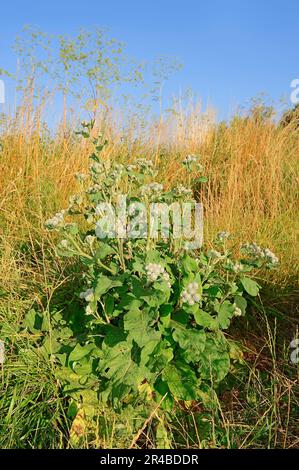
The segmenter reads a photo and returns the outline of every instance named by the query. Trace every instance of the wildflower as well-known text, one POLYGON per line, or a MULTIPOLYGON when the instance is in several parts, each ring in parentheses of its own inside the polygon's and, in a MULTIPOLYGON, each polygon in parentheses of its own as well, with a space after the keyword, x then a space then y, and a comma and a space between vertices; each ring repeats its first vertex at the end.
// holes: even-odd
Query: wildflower
POLYGON ((200 301, 200 297, 198 293, 198 290, 199 286, 197 282, 192 282, 187 285, 186 289, 182 292, 181 297, 183 303, 187 303, 191 306, 200 301))
POLYGON ((234 316, 242 316, 242 312, 240 308, 236 306, 235 305, 234 316))
POLYGON ((136 171, 137 167, 136 165, 132 164, 128 165, 127 165, 126 169, 129 173, 130 172, 136 171))
POLYGON ((221 242, 222 242, 229 238, 230 237, 230 233, 226 231, 222 231, 217 234, 217 239, 221 242))
POLYGON ((138 170, 140 170, 141 173, 144 173, 153 174, 153 162, 144 158, 139 158, 136 162, 136 166, 138 170))
POLYGON ((195 155, 191 154, 189 155, 184 159, 182 163, 184 164, 182 165, 189 166, 193 163, 195 163, 198 159, 199 158, 195 155))
POLYGON ((277 264, 279 263, 279 259, 272 251, 267 248, 265 249, 264 250, 264 254, 267 259, 268 259, 271 264, 277 264))
POLYGON ((236 273, 237 273, 243 270, 243 264, 238 262, 232 265, 232 270, 236 273))
POLYGON ((157 280, 160 276, 163 280, 165 280, 169 288, 171 288, 170 278, 169 274, 165 271, 165 269, 162 265, 153 263, 149 263, 149 264, 145 266, 145 268, 147 276, 149 282, 153 282, 157 280))
POLYGON ((81 298, 79 299, 83 299, 87 302, 90 302, 94 300, 94 292, 93 288, 90 288, 85 291, 80 293, 79 297, 81 298))
POLYGON ((92 186, 87 189, 86 192, 88 194, 95 194, 102 191, 102 186, 100 184, 96 184, 92 186))
POLYGON ((63 239, 60 243, 61 248, 67 249, 68 247, 69 249, 69 241, 67 239, 63 239))
POLYGON ((87 235, 85 238, 85 242, 89 245, 92 246, 94 243, 96 239, 96 237, 91 235, 87 235))
POLYGON ((221 253, 218 251, 213 249, 209 251, 209 254, 211 258, 213 258, 218 259, 222 257, 221 253))
POLYGON ((48 230, 54 230, 63 225, 64 219, 65 211, 61 211, 61 212, 56 213, 53 217, 47 220, 46 219, 45 226, 48 230))
POLYGON ((78 172, 75 174, 75 178, 80 182, 81 182, 85 181, 88 177, 88 175, 83 173, 78 172))
POLYGON ((103 173, 105 169, 104 164, 101 162, 93 162, 89 167, 91 172, 97 175, 99 175, 103 173))
POLYGON ((191 196, 193 195, 193 191, 191 189, 187 188, 182 185, 178 185, 175 189, 174 187, 174 193, 178 196, 191 196))
POLYGON ((247 243, 242 246, 242 250, 248 254, 250 256, 254 258, 261 258, 265 260, 265 261, 274 265, 278 264, 279 260, 277 256, 269 249, 267 248, 263 248, 259 246, 254 242, 250 244, 248 243, 247 243))
POLYGON ((143 195, 148 194, 150 194, 159 193, 163 191, 163 185, 159 183, 155 182, 153 182, 146 185, 143 185, 141 188, 141 192, 143 195))
POLYGON ((87 315, 91 315, 93 314, 93 310, 89 304, 85 307, 85 312, 87 315))

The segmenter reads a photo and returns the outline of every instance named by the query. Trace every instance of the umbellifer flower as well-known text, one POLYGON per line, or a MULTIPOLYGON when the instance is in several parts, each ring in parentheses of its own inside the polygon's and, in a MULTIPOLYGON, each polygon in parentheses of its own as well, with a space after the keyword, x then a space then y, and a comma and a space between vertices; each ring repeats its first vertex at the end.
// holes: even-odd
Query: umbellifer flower
POLYGON ((197 282, 192 282, 187 285, 186 289, 182 292, 181 297, 183 303, 187 303, 191 306, 200 301, 200 297, 198 293, 198 290, 199 286, 197 282))

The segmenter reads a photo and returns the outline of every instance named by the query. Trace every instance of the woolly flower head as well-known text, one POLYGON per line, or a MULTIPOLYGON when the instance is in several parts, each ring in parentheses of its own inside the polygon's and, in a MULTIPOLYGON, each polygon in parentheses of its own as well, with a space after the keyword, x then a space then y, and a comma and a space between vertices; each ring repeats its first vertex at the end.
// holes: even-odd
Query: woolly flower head
POLYGON ((120 164, 115 164, 113 168, 113 169, 109 175, 112 180, 115 181, 119 181, 121 178, 123 174, 125 169, 124 165, 120 164))
POLYGON ((236 273, 241 272, 243 269, 243 264, 238 262, 232 265, 232 270, 236 273))
POLYGON ((162 265, 153 263, 149 263, 149 264, 145 266, 145 268, 147 276, 149 282, 153 282, 157 280, 159 277, 164 280, 165 280, 169 288, 171 287, 170 279, 169 275, 165 270, 165 269, 162 265))
POLYGON ((199 286, 197 282, 192 282, 187 285, 186 289, 182 292, 181 297, 183 303, 186 303, 191 306, 200 301, 200 297, 198 293, 198 290, 199 286))
POLYGON ((267 248, 265 249, 264 250, 264 254, 266 258, 267 258, 270 263, 274 264, 274 265, 279 263, 279 259, 272 251, 267 248))
POLYGON ((60 243, 60 247, 66 249, 67 249, 71 246, 69 246, 69 241, 67 239, 63 239, 60 243))
POLYGON ((221 253, 219 251, 212 249, 211 249, 209 253, 209 254, 211 258, 218 259, 222 257, 221 253))
POLYGON ((91 288, 85 291, 80 293, 79 297, 81 298, 79 299, 83 299, 87 302, 90 302, 94 300, 94 290, 91 288))
POLYGON ((61 211, 61 212, 56 213, 53 217, 45 221, 45 227, 49 230, 54 230, 62 226, 64 222, 64 219, 65 211, 61 211))
POLYGON ((137 165, 133 164, 129 164, 128 166, 127 164, 126 170, 129 172, 133 172, 137 170, 137 165))

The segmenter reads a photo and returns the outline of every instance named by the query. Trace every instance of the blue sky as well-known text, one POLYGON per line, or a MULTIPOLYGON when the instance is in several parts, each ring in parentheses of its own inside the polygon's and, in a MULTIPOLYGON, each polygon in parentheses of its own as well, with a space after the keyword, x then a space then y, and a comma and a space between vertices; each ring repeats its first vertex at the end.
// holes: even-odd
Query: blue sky
POLYGON ((190 88, 202 99, 204 104, 210 102, 218 109, 220 117, 227 117, 237 105, 246 105, 249 99, 263 91, 276 101, 283 97, 287 99, 290 93, 290 81, 299 77, 299 0, 290 0, 286 2, 279 0, 171 0, 138 0, 112 0, 108 1, 96 0, 80 1, 75 0, 23 1, 1 2, 0 56, 0 68, 13 67, 15 59, 9 46, 25 24, 30 24, 50 33, 72 34, 82 27, 91 30, 94 26, 107 28, 110 35, 126 43, 129 56, 142 60, 152 61, 159 56, 177 57, 185 67, 172 77, 165 86, 165 96, 171 96, 190 88))

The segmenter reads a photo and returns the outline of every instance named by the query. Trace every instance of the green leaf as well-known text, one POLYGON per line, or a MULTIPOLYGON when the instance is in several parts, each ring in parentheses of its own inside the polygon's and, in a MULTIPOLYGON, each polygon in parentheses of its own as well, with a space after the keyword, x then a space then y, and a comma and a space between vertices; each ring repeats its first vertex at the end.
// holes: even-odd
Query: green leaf
POLYGON ((114 254, 115 252, 114 248, 109 245, 109 244, 102 241, 101 242, 100 247, 96 250, 95 257, 96 259, 101 260, 105 259, 108 255, 114 254))
POLYGON ((83 346, 82 346, 79 344, 77 344, 71 352, 68 359, 69 359, 69 362, 78 361, 91 353, 92 350, 95 349, 95 345, 94 343, 90 343, 83 346))
POLYGON ((238 308, 240 308, 242 312, 242 314, 245 314, 247 306, 247 302, 245 298, 239 295, 236 295, 234 298, 234 302, 238 308))
POLYGON ((200 326, 202 326, 211 330, 217 329, 218 325, 218 324, 217 320, 212 317, 209 313, 199 309, 199 310, 193 313, 196 323, 200 326))
POLYGON ((179 327, 175 327, 172 335, 174 340, 178 342, 183 351, 183 355, 184 359, 188 362, 196 362, 201 358, 201 354, 205 347, 206 333, 202 331, 191 329, 187 329, 179 325, 179 327))
POLYGON ((124 319, 124 330, 128 332, 128 338, 132 339, 137 343, 139 347, 143 347, 147 342, 160 338, 160 333, 154 329, 151 325, 155 319, 155 315, 152 313, 150 313, 148 309, 144 308, 141 310, 132 304, 132 308, 125 314, 124 319))
POLYGON ((94 291, 95 299, 98 300, 102 297, 102 295, 109 291, 111 288, 120 286, 122 285, 122 281, 112 279, 107 276, 100 274, 97 279, 96 286, 94 291))
POLYGON ((234 311, 234 306, 228 301, 224 301, 219 307, 217 319, 218 324, 221 329, 226 329, 229 327, 231 319, 233 315, 234 311))
POLYGON ((243 277, 241 280, 241 282, 244 288, 249 295, 253 296, 257 296, 257 295, 259 292, 260 286, 253 280, 247 277, 243 277))
POLYGON ((230 365, 230 359, 228 351, 228 347, 227 342, 223 336, 219 334, 215 335, 215 333, 208 334, 206 339, 205 348, 201 356, 198 369, 201 377, 205 379, 212 380, 217 382, 222 380, 226 376, 229 371, 230 365))

